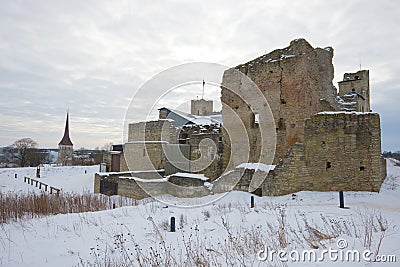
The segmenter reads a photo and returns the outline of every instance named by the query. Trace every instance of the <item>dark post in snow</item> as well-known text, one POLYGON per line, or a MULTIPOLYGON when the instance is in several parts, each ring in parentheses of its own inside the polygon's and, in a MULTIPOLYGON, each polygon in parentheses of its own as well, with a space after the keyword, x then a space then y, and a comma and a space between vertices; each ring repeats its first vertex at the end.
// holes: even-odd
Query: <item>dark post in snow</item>
POLYGON ((344 208, 344 195, 342 189, 341 191, 340 189, 339 194, 340 208, 344 208))
POLYGON ((112 208, 115 209, 115 203, 113 203, 112 208))
POLYGON ((254 196, 251 196, 251 208, 254 208, 254 196))
POLYGON ((39 178, 40 178, 40 166, 37 166, 36 173, 36 177, 39 178))
POLYGON ((171 217, 170 232, 175 232, 175 217, 171 217))

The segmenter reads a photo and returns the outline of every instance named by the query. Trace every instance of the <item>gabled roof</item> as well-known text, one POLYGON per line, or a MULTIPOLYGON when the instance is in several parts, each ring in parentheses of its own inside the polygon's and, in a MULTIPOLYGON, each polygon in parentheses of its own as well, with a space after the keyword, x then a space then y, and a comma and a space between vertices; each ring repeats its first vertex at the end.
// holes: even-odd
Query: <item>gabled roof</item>
POLYGON ((67 112, 66 124, 65 125, 64 135, 62 139, 61 140, 58 145, 71 146, 73 146, 73 144, 69 136, 69 113, 67 112))

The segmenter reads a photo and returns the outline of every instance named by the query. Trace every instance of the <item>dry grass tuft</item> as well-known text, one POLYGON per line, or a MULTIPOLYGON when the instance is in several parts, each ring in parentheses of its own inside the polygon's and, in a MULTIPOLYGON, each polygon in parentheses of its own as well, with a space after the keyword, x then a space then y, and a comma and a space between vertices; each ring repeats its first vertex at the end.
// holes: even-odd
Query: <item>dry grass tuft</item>
POLYGON ((40 217, 50 215, 72 213, 92 212, 97 211, 110 209, 127 205, 136 205, 136 201, 120 197, 120 198, 111 197, 103 195, 96 195, 91 193, 85 192, 81 194, 73 193, 48 194, 46 193, 36 194, 32 192, 20 194, 10 193, 0 193, 0 224, 9 222, 10 220, 17 221, 24 218, 40 217))

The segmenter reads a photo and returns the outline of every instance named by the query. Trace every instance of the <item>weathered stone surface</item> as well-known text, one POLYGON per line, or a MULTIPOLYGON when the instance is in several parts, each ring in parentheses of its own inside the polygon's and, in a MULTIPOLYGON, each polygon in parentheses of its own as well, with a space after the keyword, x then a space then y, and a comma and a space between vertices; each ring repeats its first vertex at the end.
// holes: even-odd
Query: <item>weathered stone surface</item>
MULTIPOLYGON (((379 115, 371 113, 339 113, 317 114, 322 111, 342 111, 345 96, 353 91, 359 97, 354 107, 357 111, 369 111, 369 84, 368 71, 344 74, 344 81, 340 83, 340 97, 332 83, 334 70, 332 65, 333 49, 329 47, 322 49, 313 47, 303 39, 298 39, 291 42, 289 47, 279 49, 234 68, 251 78, 265 97, 273 114, 276 130, 276 150, 273 162, 277 165, 274 171, 270 172, 262 187, 262 193, 266 195, 280 195, 303 190, 349 190, 378 191, 387 172, 381 153, 381 143, 379 115)), ((233 151, 230 140, 236 140, 233 137, 247 133, 249 145, 249 161, 254 162, 267 162, 266 155, 260 153, 260 129, 254 123, 254 111, 262 109, 261 103, 258 107, 244 102, 236 93, 241 91, 233 91, 228 89, 242 86, 244 79, 237 79, 234 72, 227 70, 224 75, 221 90, 222 111, 224 127, 230 131, 223 131, 224 152, 223 157, 224 167, 233 168, 238 162, 228 166, 231 155, 240 151, 240 146, 233 151), (233 109, 235 116, 231 114, 233 109)), ((248 187, 241 180, 237 188, 247 191, 248 187)))
POLYGON ((317 114, 305 121, 305 141, 292 147, 284 158, 269 175, 263 186, 263 194, 278 195, 291 193, 303 190, 320 191, 335 191, 339 190, 352 191, 379 191, 386 174, 386 167, 382 163, 381 149, 380 124, 379 115, 375 113, 360 113, 338 112, 339 113, 317 114))
POLYGON ((361 70, 355 73, 345 73, 342 81, 339 82, 339 95, 341 99, 341 109, 346 110, 351 110, 359 112, 370 112, 370 99, 369 76, 369 70, 361 70))
POLYGON ((139 176, 146 173, 117 173, 109 175, 103 175, 95 174, 94 192, 106 194, 108 192, 102 192, 100 188, 100 182, 107 182, 116 185, 117 191, 112 193, 140 200, 139 199, 169 194, 173 196, 182 198, 195 197, 202 197, 210 194, 210 190, 204 186, 204 181, 197 179, 175 177, 171 177, 171 182, 163 180, 156 172, 152 172, 151 174, 153 179, 146 181, 132 177, 135 176, 139 176))
MULTIPOLYGON (((334 50, 330 48, 323 49, 319 48, 315 49, 303 39, 298 39, 291 42, 289 47, 277 50, 244 64, 237 66, 236 69, 247 75, 259 88, 267 100, 273 114, 276 127, 277 141, 275 161, 281 158, 286 154, 288 149, 296 143, 304 141, 304 119, 326 108, 326 106, 331 106, 331 110, 336 110, 337 106, 336 99, 336 88, 332 85, 333 73, 332 59, 334 50), (321 105, 321 99, 326 100, 321 105)), ((222 103, 235 110, 250 133, 252 129, 251 124, 252 110, 240 98, 232 95, 230 91, 223 87, 230 78, 227 71, 222 83, 221 98, 222 103)), ((251 150, 255 155, 259 153, 258 139, 255 134, 250 134, 251 150)), ((224 118, 227 109, 223 107, 222 111, 225 125, 239 123, 238 121, 230 121, 224 118)), ((224 157, 229 157, 228 152, 224 157)), ((229 137, 224 136, 224 140, 229 137)))
POLYGON ((121 159, 120 171, 149 170, 155 170, 164 169, 166 159, 163 146, 167 144, 172 144, 177 142, 177 133, 174 122, 175 121, 159 119, 161 120, 134 123, 129 124, 128 141, 124 146, 123 152, 123 156, 121 159))

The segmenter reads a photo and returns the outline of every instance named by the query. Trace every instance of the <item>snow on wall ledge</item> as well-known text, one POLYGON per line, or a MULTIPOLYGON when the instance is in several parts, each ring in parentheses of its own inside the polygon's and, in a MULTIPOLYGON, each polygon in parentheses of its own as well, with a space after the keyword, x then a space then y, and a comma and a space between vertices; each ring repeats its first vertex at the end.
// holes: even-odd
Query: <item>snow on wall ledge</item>
POLYGON ((363 112, 347 111, 323 111, 325 112, 321 112, 314 114, 317 115, 333 115, 344 114, 361 115, 369 115, 373 114, 374 115, 378 115, 378 113, 372 112, 363 112))

